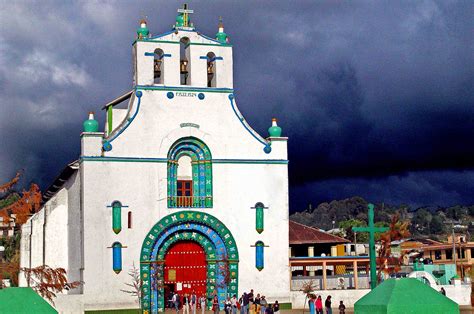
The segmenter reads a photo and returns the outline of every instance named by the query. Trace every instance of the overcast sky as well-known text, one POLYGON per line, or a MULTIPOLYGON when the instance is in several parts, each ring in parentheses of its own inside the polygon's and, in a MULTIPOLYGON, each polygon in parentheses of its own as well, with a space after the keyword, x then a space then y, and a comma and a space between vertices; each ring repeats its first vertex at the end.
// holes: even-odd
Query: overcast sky
MULTIPOLYGON (((264 136, 273 116, 278 117, 284 136, 289 136, 290 180, 290 211, 302 210, 308 205, 358 195, 374 202, 405 203, 413 206, 432 205, 474 204, 474 18, 474 5, 471 1, 188 1, 195 12, 191 18, 199 31, 212 37, 216 33, 218 17, 222 16, 234 50, 234 68, 236 96, 241 111, 252 126, 264 136)), ((5 181, 19 169, 25 169, 24 183, 36 181, 45 189, 66 164, 79 156, 81 126, 89 110, 100 111, 101 105, 131 89, 131 47, 140 18, 146 15, 152 35, 168 31, 174 22, 177 7, 183 2, 161 1, 0 1, 0 180, 5 181)), ((104 116, 101 112, 98 118, 102 125, 104 116)))

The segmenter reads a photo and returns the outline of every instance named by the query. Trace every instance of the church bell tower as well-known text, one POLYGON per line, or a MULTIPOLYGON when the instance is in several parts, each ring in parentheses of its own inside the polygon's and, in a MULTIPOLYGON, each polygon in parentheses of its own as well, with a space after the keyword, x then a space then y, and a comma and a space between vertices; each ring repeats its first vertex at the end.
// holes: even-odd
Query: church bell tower
POLYGON ((145 20, 140 21, 140 27, 137 31, 137 38, 133 45, 134 61, 134 86, 176 86, 206 88, 233 88, 232 55, 232 47, 229 43, 227 35, 224 31, 223 19, 219 20, 218 31, 215 39, 207 37, 196 31, 190 17, 193 12, 185 5, 183 9, 179 9, 175 24, 172 30, 164 34, 151 37, 145 20))

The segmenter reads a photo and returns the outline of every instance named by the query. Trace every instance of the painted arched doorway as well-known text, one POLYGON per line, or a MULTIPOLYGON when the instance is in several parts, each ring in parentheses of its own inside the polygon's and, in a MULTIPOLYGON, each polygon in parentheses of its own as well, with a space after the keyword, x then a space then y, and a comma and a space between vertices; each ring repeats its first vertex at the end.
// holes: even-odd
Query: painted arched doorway
MULTIPOLYGON (((165 288, 180 288, 179 295, 183 293, 184 284, 191 284, 189 289, 193 289, 193 283, 176 281, 177 269, 169 266, 187 266, 173 264, 172 259, 168 259, 170 252, 186 253, 185 244, 192 244, 195 250, 205 253, 205 263, 201 261, 196 266, 205 266, 205 293, 209 302, 214 294, 218 295, 221 306, 227 296, 238 293, 238 250, 234 239, 228 228, 216 218, 206 213, 194 211, 181 211, 162 218, 150 231, 143 242, 140 260, 140 271, 143 282, 142 289, 142 305, 144 313, 156 313, 164 311, 165 301, 165 288)), ((199 279, 188 279, 188 281, 194 281, 199 279)))

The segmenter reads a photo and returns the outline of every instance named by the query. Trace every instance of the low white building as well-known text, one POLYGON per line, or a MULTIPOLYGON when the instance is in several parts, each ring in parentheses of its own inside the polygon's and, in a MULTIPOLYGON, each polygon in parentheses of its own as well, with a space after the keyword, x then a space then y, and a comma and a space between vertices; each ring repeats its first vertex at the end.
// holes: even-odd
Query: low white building
MULTIPOLYGON (((84 131, 81 135, 81 154, 78 160, 68 165, 44 195, 44 207, 22 226, 21 267, 45 265, 66 268, 69 281, 82 281, 80 288, 68 291, 56 300, 56 307, 63 312, 78 312, 89 310, 137 308, 137 299, 121 291, 131 279, 128 272, 134 265, 139 268, 143 282, 142 304, 145 312, 155 313, 163 310, 169 291, 176 291, 181 294, 195 292, 210 298, 216 293, 221 301, 228 295, 239 295, 251 289, 264 293, 270 301, 290 302, 290 281, 288 261, 288 179, 287 138, 281 137, 281 130, 274 121, 269 137, 264 138, 254 131, 239 112, 233 88, 233 72, 232 49, 221 23, 215 39, 199 34, 190 21, 190 10, 184 9, 177 17, 176 24, 170 32, 150 37, 146 22, 142 21, 133 45, 133 90, 106 105, 107 117, 104 130, 100 131, 92 115, 84 124, 84 131), (119 109, 116 105, 128 99, 127 109, 119 109)), ((24 278, 20 278, 22 286, 26 285, 24 278)))

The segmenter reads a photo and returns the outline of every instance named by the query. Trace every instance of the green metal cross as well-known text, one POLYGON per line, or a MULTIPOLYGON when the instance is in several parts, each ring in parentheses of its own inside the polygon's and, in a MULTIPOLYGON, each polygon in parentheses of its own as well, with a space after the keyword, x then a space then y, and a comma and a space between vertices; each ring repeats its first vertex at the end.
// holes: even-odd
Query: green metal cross
POLYGON ((377 284, 377 272, 376 263, 375 240, 375 233, 381 233, 385 232, 390 229, 387 227, 374 227, 374 205, 370 203, 368 205, 368 227, 354 227, 351 229, 355 232, 369 232, 369 247, 370 269, 370 281, 371 289, 375 288, 377 284))

